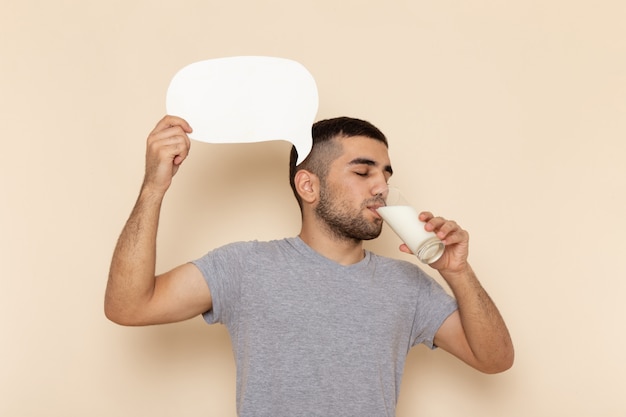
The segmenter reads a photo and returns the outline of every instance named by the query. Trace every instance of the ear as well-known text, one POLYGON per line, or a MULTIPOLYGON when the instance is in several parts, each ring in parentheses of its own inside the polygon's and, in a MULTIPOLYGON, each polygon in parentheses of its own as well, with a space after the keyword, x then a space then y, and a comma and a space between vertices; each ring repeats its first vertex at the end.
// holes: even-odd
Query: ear
POLYGON ((307 170, 301 169, 295 175, 294 181, 295 187, 302 201, 310 204, 316 201, 318 197, 319 189, 319 178, 314 174, 307 170))

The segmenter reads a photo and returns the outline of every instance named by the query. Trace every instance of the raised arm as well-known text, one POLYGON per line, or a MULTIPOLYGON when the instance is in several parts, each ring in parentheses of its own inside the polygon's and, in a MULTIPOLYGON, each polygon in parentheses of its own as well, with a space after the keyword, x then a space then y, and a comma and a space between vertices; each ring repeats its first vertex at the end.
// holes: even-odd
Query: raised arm
MULTIPOLYGON (((445 243, 446 249, 442 257, 430 266, 438 270, 450 287, 458 303, 458 310, 445 320, 435 336, 434 344, 484 373, 497 373, 510 369, 514 360, 514 348, 506 324, 494 303, 480 283, 468 262, 469 234, 453 221, 434 216, 429 212, 420 213, 420 220, 427 222, 426 229, 435 232, 445 243)), ((404 244, 401 250, 410 251, 404 244)))
POLYGON ((167 115, 156 126, 149 136, 147 142, 145 175, 138 198, 129 218, 119 238, 112 258, 105 298, 105 314, 111 320, 122 325, 143 325, 173 322, 188 319, 211 309, 212 305, 210 292, 199 270, 193 264, 185 264, 159 276, 155 275, 157 232, 162 201, 178 169, 189 153, 190 141, 187 134, 191 132, 191 127, 182 119, 167 115))

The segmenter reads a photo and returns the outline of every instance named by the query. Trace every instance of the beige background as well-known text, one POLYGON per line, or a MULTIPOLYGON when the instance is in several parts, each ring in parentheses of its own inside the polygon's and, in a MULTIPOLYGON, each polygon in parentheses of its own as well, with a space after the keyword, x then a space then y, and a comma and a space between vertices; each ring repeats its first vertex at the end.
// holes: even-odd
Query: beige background
MULTIPOLYGON (((497 376, 483 376, 444 354, 418 347, 409 354, 397 416, 625 416, 625 253, 626 5, 622 0, 578 1, 286 1, 2 1, 0 17, 0 102, 2 154, 1 172, 0 407, 1 416, 234 416, 234 368, 228 335, 221 326, 208 326, 199 318, 180 324, 145 328, 123 328, 106 321, 101 308, 111 250, 136 197, 143 172, 144 138, 164 112, 165 90, 175 71, 194 61, 232 55, 273 55, 298 60, 310 70, 318 84, 321 103, 318 118, 347 115, 369 119, 389 135, 395 181, 417 205, 457 220, 472 233, 471 261, 508 321, 518 353, 514 369, 497 376)), ((170 268, 232 240, 279 238, 299 231, 298 211, 287 184, 287 142, 240 145, 195 144, 168 197, 161 217, 159 270, 170 268)), ((409 258, 397 251, 398 239, 388 231, 369 247, 387 255, 409 258)))

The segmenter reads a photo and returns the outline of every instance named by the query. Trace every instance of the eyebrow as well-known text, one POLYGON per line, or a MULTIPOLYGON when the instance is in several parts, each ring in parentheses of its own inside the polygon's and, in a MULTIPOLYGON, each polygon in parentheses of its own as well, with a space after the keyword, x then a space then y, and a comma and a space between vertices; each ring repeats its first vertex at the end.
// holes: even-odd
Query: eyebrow
MULTIPOLYGON (((373 160, 365 158, 359 158, 356 158, 349 162, 349 165, 359 165, 378 166, 378 163, 373 160)), ((393 175, 393 170, 391 166, 392 165, 388 165, 384 166, 383 170, 391 175, 393 175)))

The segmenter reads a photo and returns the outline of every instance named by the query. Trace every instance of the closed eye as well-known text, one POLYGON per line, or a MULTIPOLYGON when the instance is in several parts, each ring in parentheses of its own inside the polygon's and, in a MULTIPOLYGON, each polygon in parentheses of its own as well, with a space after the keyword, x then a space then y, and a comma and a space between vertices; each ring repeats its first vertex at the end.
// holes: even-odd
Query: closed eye
MULTIPOLYGON (((354 160, 350 161, 349 165, 354 166, 365 166, 365 168, 374 167, 378 167, 379 164, 372 160, 365 158, 355 158, 354 160)), ((387 179, 393 175, 393 171, 390 165, 381 166, 386 175, 387 179)), ((354 171, 357 175, 365 177, 369 175, 369 168, 365 171, 360 170, 354 171)))

